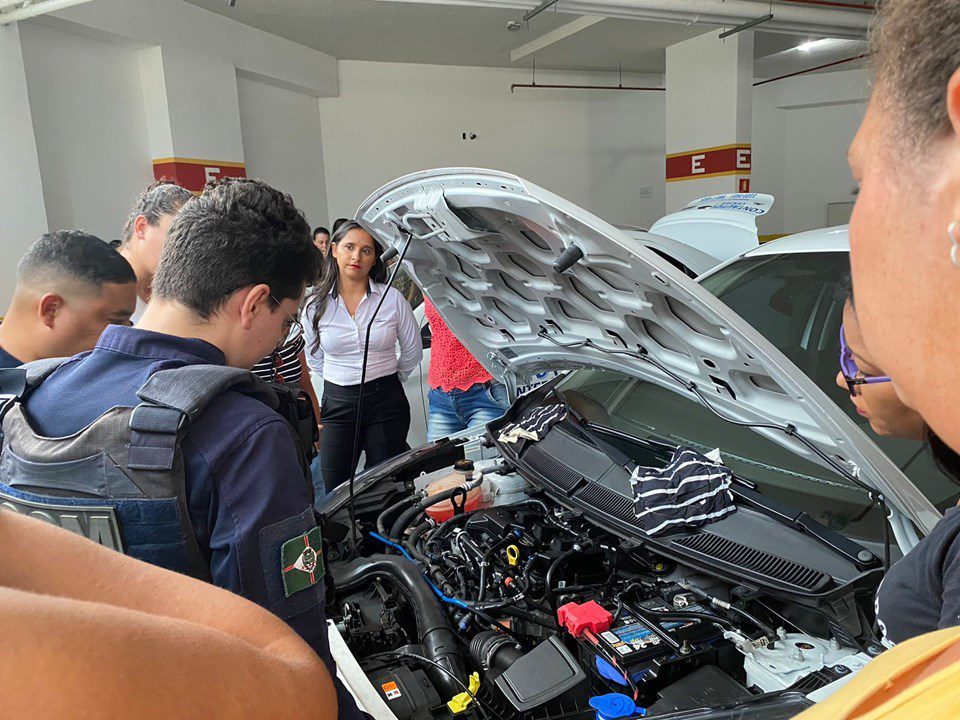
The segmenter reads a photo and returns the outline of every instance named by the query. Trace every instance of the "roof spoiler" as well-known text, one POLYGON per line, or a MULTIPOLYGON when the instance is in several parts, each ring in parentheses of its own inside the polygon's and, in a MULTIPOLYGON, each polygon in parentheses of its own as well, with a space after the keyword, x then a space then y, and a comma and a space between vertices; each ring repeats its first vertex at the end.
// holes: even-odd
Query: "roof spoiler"
POLYGON ((684 209, 663 217, 649 229, 652 234, 664 236, 691 246, 723 262, 759 246, 756 218, 769 212, 775 202, 772 195, 753 193, 734 193, 709 196, 692 201, 684 209))

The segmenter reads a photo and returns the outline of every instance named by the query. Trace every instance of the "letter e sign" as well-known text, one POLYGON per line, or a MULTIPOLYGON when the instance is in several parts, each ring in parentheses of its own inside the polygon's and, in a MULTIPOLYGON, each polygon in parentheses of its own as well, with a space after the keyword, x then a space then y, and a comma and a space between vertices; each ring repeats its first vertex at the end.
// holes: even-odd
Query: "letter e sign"
POLYGON ((207 166, 209 167, 204 167, 205 177, 205 183, 209 183, 212 179, 213 180, 217 179, 221 172, 221 168, 217 167, 211 167, 207 166))
POLYGON ((736 170, 751 170, 751 148, 738 148, 736 152, 736 170))
POLYGON ((704 174, 706 171, 702 164, 706 156, 705 154, 691 155, 691 174, 704 174))

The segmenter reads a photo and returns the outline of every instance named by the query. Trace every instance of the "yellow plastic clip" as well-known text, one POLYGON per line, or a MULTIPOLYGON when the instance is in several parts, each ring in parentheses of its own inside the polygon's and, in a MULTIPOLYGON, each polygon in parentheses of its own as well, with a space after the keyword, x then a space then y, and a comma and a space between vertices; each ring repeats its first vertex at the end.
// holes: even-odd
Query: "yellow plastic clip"
POLYGON ((516 566, 518 563, 520 555, 520 551, 517 545, 509 545, 506 549, 506 555, 510 566, 516 566))
POLYGON ((447 704, 453 714, 457 714, 463 712, 472 701, 480 686, 479 673, 475 672, 470 675, 469 682, 469 687, 470 693, 464 692, 453 697, 447 704))

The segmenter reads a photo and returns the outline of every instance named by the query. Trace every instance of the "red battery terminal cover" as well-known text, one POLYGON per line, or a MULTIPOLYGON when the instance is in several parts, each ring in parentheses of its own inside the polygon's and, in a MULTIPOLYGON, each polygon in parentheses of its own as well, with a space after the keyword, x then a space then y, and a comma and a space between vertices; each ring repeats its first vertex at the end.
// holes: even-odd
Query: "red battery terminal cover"
POLYGON ((611 627, 613 620, 612 614, 593 600, 582 604, 572 602, 559 607, 557 613, 558 623, 575 637, 579 637, 584 631, 589 631, 594 634, 602 633, 611 627))

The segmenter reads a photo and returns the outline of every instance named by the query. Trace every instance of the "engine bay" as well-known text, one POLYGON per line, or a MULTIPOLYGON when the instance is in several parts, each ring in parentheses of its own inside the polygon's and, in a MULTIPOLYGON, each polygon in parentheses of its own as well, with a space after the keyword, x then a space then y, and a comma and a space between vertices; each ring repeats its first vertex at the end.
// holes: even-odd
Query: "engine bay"
POLYGON ((774 583, 730 581, 736 568, 711 573, 709 563, 688 563, 646 539, 616 530, 618 525, 598 522, 559 490, 541 482, 521 462, 491 446, 478 453, 450 442, 440 451, 408 458, 359 491, 353 526, 343 503, 327 514, 328 615, 379 696, 397 719, 412 720, 458 716, 481 719, 577 720, 598 717, 698 717, 703 708, 719 708, 710 718, 735 717, 790 718, 812 702, 806 697, 845 680, 881 651, 871 634, 870 598, 879 578, 876 573, 820 597, 792 596, 774 583))

